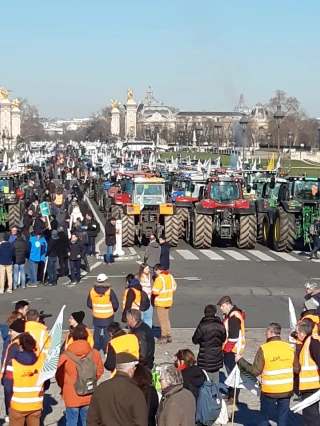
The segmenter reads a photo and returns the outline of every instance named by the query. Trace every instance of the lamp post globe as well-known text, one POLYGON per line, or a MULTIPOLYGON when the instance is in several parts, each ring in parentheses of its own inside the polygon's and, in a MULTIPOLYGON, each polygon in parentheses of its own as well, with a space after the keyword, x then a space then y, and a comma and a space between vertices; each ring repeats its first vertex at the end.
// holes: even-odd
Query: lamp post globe
POLYGON ((281 105, 277 105, 277 109, 274 114, 274 118, 276 121, 278 133, 277 131, 277 138, 278 152, 280 156, 280 127, 281 123, 284 118, 284 113, 281 109, 281 105))

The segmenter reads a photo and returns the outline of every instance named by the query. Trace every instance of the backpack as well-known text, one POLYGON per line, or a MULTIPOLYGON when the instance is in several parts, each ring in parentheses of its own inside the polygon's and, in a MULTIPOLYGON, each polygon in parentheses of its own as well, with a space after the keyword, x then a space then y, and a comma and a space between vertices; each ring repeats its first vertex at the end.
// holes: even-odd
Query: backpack
POLYGON ((96 377, 97 369, 96 365, 93 360, 93 350, 86 356, 80 358, 75 355, 68 350, 63 352, 72 360, 76 363, 77 373, 77 378, 74 384, 74 388, 76 392, 79 396, 91 395, 94 391, 97 385, 97 379, 96 377))
POLYGON ((140 311, 143 312, 147 311, 150 307, 150 300, 147 294, 143 289, 141 292, 141 296, 140 311))
POLYGON ((212 425, 219 417, 222 406, 222 398, 218 388, 216 384, 210 381, 205 381, 199 391, 199 396, 197 401, 196 414, 196 422, 200 422, 204 425, 212 425))

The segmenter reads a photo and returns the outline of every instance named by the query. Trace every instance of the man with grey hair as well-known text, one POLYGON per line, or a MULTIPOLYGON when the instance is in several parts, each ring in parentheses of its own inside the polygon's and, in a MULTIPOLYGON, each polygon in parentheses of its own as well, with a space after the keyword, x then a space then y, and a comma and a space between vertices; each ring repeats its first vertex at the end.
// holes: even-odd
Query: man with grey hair
POLYGON ((181 373, 173 364, 165 363, 160 366, 160 382, 162 390, 162 396, 157 414, 157 426, 176 426, 180 425, 187 426, 194 426, 195 422, 196 406, 196 402, 192 393, 188 390, 183 388, 183 378, 181 373))
POLYGON ((139 363, 144 365, 152 370, 154 362, 155 344, 155 340, 151 328, 141 320, 141 312, 136 309, 131 309, 127 311, 126 318, 127 325, 130 327, 130 333, 136 336, 138 340, 139 344, 139 363))
POLYGON ((131 354, 122 352, 116 355, 116 367, 117 371, 114 377, 101 383, 95 390, 92 397, 87 415, 87 426, 107 425, 136 426, 148 426, 148 413, 146 401, 143 393, 132 379, 137 365, 139 363, 138 359, 131 354))
POLYGON ((314 280, 310 280, 304 284, 306 294, 304 298, 306 302, 310 301, 316 306, 317 314, 318 315, 320 315, 320 290, 318 290, 318 286, 316 282, 314 280))

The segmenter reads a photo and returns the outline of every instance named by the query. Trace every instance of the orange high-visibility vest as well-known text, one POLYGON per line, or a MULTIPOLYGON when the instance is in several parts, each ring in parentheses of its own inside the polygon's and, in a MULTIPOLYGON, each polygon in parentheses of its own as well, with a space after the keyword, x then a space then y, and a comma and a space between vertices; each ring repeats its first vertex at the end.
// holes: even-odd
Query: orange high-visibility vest
MULTIPOLYGON (((312 334, 316 336, 318 335, 318 326, 320 321, 318 315, 308 314, 301 318, 299 319, 298 324, 302 323, 305 318, 308 318, 312 320, 315 324, 313 329, 312 334)), ((304 343, 297 339, 296 341, 296 345, 301 345, 304 343)))
POLYGON ((102 295, 97 293, 93 288, 90 292, 90 296, 92 303, 93 317, 103 319, 108 318, 114 315, 114 312, 110 297, 111 288, 110 290, 110 287, 106 293, 102 295))
MULTIPOLYGON (((135 298, 133 303, 130 309, 135 309, 140 310, 141 300, 141 291, 138 290, 134 288, 131 288, 131 290, 133 290, 135 294, 135 298)), ((127 298, 127 294, 129 290, 129 288, 125 290, 123 298, 123 310, 125 307, 127 298)))
POLYGON ((230 315, 223 320, 223 324, 225 325, 227 336, 226 340, 222 348, 223 349, 228 341, 233 342, 235 342, 235 345, 231 352, 236 353, 237 353, 237 348, 239 337, 236 339, 229 339, 229 319, 234 316, 240 320, 241 340, 241 345, 240 354, 242 354, 244 350, 246 342, 245 337, 245 326, 244 319, 242 315, 239 311, 233 311, 230 315))
POLYGON ((291 392, 293 389, 293 373, 294 351, 290 344, 279 340, 268 342, 262 345, 261 348, 263 352, 265 362, 263 371, 261 375, 261 389, 263 393, 271 393, 273 394, 291 392))
POLYGON ((315 339, 320 341, 320 336, 315 336, 313 335, 306 338, 303 344, 303 346, 299 356, 299 361, 301 369, 299 375, 299 390, 301 391, 319 389, 320 387, 320 367, 315 363, 310 354, 310 349, 309 351, 311 339, 315 339))
POLYGON ((20 337, 19 335, 10 341, 10 342, 6 350, 4 358, 2 365, 1 371, 0 378, 2 378, 5 372, 5 369, 7 358, 9 351, 10 347, 14 344, 18 343, 19 341, 19 337, 20 337))
POLYGON ((56 194, 55 197, 54 204, 58 206, 61 206, 63 202, 63 194, 56 194))
POLYGON ((37 344, 36 346, 36 350, 35 352, 37 356, 38 357, 40 353, 46 356, 50 347, 51 339, 47 330, 47 326, 38 322, 32 321, 26 321, 25 328, 25 332, 28 332, 35 340, 37 344))
POLYGON ((13 391, 10 408, 20 412, 35 411, 41 410, 43 407, 43 403, 44 389, 43 384, 37 387, 37 381, 43 365, 43 358, 40 357, 34 365, 24 365, 13 359, 12 362, 13 386, 13 391))
POLYGON ((152 289, 152 293, 155 297, 155 301, 154 303, 156 307, 163 307, 167 308, 172 306, 173 302, 173 293, 177 290, 177 286, 176 282, 171 274, 161 274, 154 280, 154 285, 152 289))
MULTIPOLYGON (((123 352, 129 353, 134 356, 139 360, 139 342, 136 336, 132 334, 127 334, 122 336, 116 337, 113 339, 108 343, 106 352, 107 352, 110 344, 113 348, 116 354, 123 352)), ((114 370, 110 373, 112 377, 116 374, 116 370, 114 370)))
MULTIPOLYGON (((73 337, 72 337, 70 332, 66 336, 64 349, 67 350, 68 347, 73 343, 74 343, 73 337)), ((86 330, 88 334, 87 342, 88 342, 91 348, 93 348, 94 344, 93 336, 91 332, 87 327, 86 330)))

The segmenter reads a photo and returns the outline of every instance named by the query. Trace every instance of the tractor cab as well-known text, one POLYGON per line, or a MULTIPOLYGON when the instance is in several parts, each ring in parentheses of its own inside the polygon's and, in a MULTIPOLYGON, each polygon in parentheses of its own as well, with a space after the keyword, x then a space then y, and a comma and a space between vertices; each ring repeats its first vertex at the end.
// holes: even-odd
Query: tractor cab
POLYGON ((290 177, 287 179, 289 182, 289 192, 290 198, 295 198, 305 202, 311 201, 320 203, 320 178, 312 177, 290 177))
POLYGON ((234 207, 235 205, 243 202, 243 195, 242 186, 243 180, 241 177, 225 176, 218 176, 208 179, 207 188, 204 193, 204 198, 201 202, 203 206, 211 206, 214 208, 234 207))
POLYGON ((132 202, 141 206, 148 206, 164 204, 166 203, 165 184, 164 180, 161 178, 148 178, 138 177, 132 179, 132 202))

